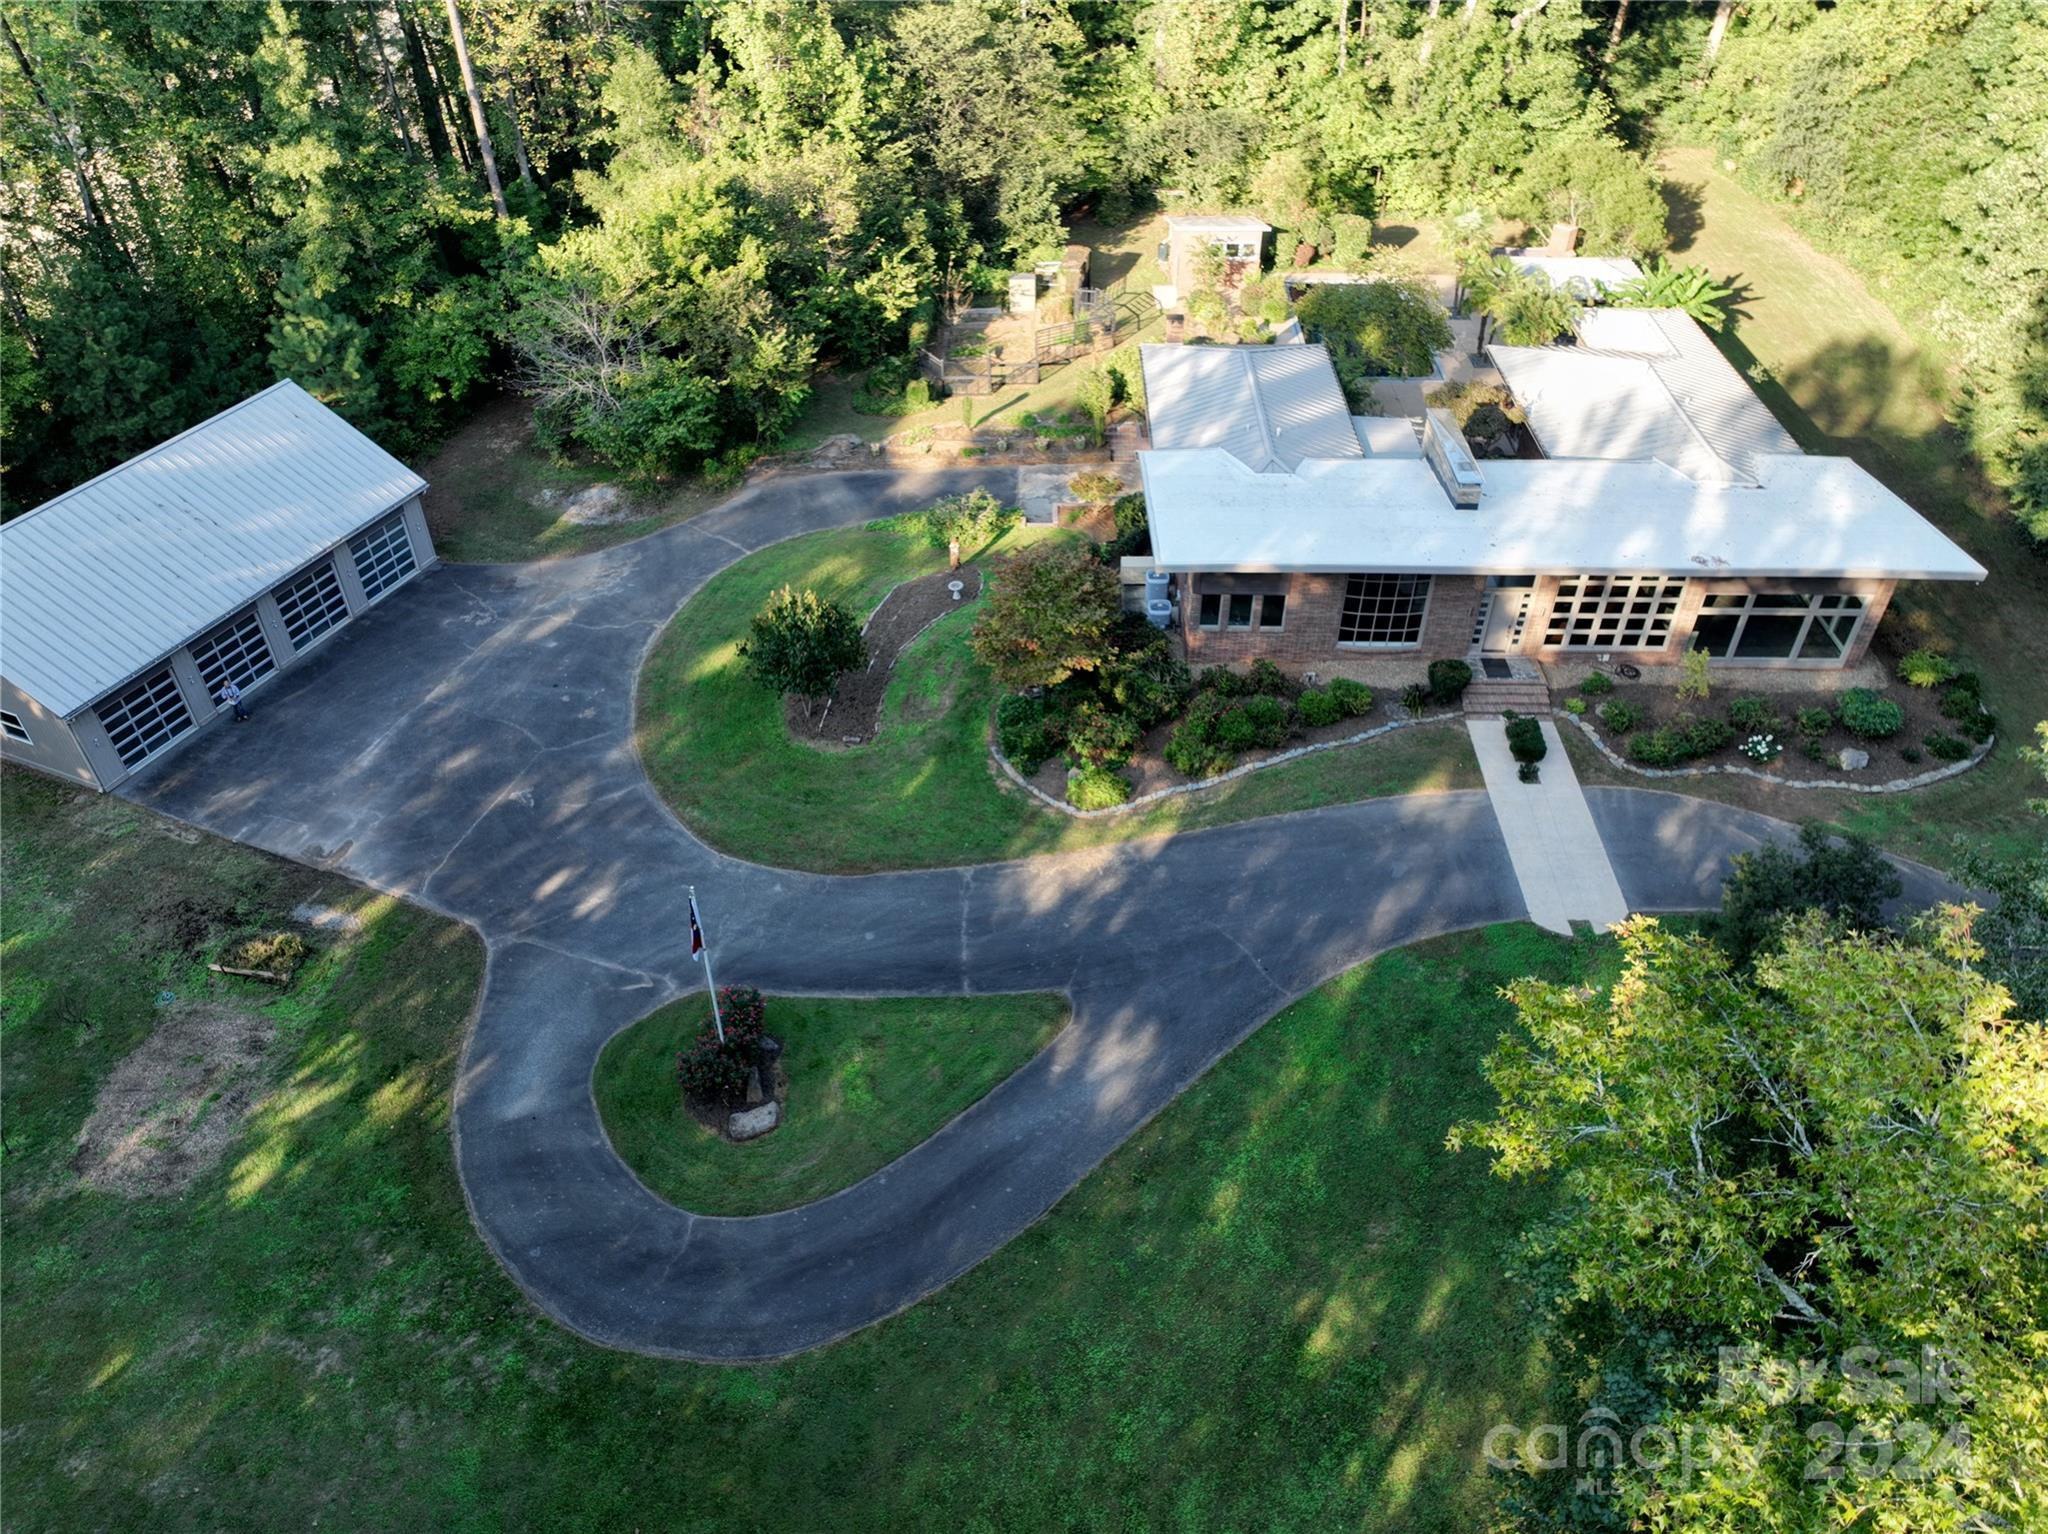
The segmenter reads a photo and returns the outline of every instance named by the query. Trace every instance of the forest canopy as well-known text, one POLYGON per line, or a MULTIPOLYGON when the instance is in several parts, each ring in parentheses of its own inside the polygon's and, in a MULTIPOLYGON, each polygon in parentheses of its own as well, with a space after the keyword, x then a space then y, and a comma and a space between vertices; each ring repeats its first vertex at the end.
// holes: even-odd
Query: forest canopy
POLYGON ((947 302, 994 289, 1009 268, 1054 253, 1079 212, 1115 219, 1154 201, 1260 210, 1291 245, 1380 220, 1577 220, 1588 251, 1651 255, 1668 243, 1650 155, 1661 142, 1706 142, 1884 285, 1909 322, 1942 340, 1958 366, 1954 409, 1992 471, 2048 523, 2048 351, 2039 209, 2048 198, 2048 38, 2025 0, 1922 0, 1824 10, 1790 0, 1646 6, 1561 0, 1024 0, 706 0, 688 5, 601 0, 342 0, 326 5, 27 0, 7 7, 0 73, 0 416, 10 511, 76 483, 285 375, 402 453, 417 453, 451 429, 482 390, 503 384, 531 392, 544 437, 649 477, 744 459, 797 421, 818 367, 903 359, 947 302))

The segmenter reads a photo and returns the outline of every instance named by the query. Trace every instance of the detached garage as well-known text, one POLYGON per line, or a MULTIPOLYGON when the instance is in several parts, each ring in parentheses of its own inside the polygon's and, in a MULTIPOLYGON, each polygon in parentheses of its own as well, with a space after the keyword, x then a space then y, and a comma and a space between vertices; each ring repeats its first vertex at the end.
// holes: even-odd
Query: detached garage
POLYGON ((108 790, 227 709, 214 700, 229 680, 248 693, 313 650, 339 628, 436 561, 419 500, 426 482, 291 381, 284 381, 0 527, 0 757, 108 790))

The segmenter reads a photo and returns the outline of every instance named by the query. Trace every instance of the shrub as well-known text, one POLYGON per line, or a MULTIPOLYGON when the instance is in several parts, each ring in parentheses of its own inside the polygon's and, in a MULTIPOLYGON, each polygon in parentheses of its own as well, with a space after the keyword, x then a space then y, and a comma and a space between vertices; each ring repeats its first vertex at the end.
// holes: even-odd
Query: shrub
MULTIPOLYGON (((1124 496, 1122 482, 1117 476, 1101 470, 1087 470, 1076 475, 1068 484, 1069 493, 1078 501, 1092 505, 1111 505, 1124 496)), ((1121 514, 1118 518, 1118 532, 1124 531, 1121 514)))
POLYGON ((1709 658, 1705 650, 1694 648, 1686 651, 1681 659, 1681 675, 1676 687, 1676 696, 1682 701, 1698 701, 1706 699, 1710 693, 1709 658))
POLYGON ((1809 743, 1816 742, 1835 726, 1835 715, 1825 706, 1801 708, 1794 715, 1794 725, 1801 737, 1809 743))
POLYGON ((1097 698, 1087 698, 1076 705, 1068 716, 1066 733, 1069 755, 1082 764, 1114 768, 1128 763, 1138 748, 1143 732, 1138 722, 1127 714, 1097 698))
POLYGON ((1914 687, 1931 688, 1949 679, 1955 672, 1954 664, 1946 657, 1931 649, 1921 648, 1913 651, 1900 659, 1896 670, 1899 679, 1914 687))
POLYGON ((1769 733, 1779 728, 1780 720, 1776 710, 1767 699, 1754 696, 1743 696, 1732 701, 1728 709, 1728 716, 1732 724, 1739 730, 1755 733, 1769 733))
POLYGON ((754 1063, 751 1050, 742 1050, 730 1038, 721 1045, 714 1035, 700 1035, 692 1049, 677 1054, 677 1075, 680 1088, 689 1102, 708 1107, 729 1107, 743 1101, 749 1071, 754 1063))
POLYGON ((998 743, 1003 755, 1025 774, 1032 773, 1064 747, 1063 733, 1055 727, 1041 697, 1018 694, 1004 696, 997 706, 998 743))
POLYGON ((1070 803, 1080 810, 1107 809, 1126 803, 1131 795, 1129 781, 1119 773, 1105 766, 1092 765, 1070 771, 1067 782, 1067 796, 1070 803))
POLYGON ((245 938, 231 945, 222 952, 220 962, 231 967, 260 970, 290 978, 311 953, 310 947, 299 933, 288 930, 281 930, 245 938))
POLYGON ((1628 755, 1631 760, 1649 768, 1666 768, 1678 765, 1684 758, 1683 740, 1680 734, 1669 727, 1663 727, 1634 737, 1629 742, 1628 755))
POLYGON ((1512 754, 1519 762, 1532 764, 1541 761, 1548 751, 1539 720, 1524 716, 1509 717, 1506 723, 1507 743, 1512 754))
POLYGON ((1456 704, 1472 680, 1472 668, 1462 660, 1442 659, 1430 662, 1427 671, 1429 691, 1434 700, 1447 705, 1456 704))
POLYGON ((1565 700, 1563 706, 1568 713, 1576 717, 1586 715, 1590 706, 1583 696, 1572 696, 1565 700))
POLYGON ((1775 845, 1737 856, 1725 885, 1717 934, 1722 946, 1739 962, 1747 962, 1775 938, 1786 916, 1815 909, 1855 929, 1872 930, 1880 926, 1884 902, 1899 895, 1904 887, 1892 865, 1865 840, 1852 836, 1836 841, 1823 827, 1809 822, 1800 828, 1798 851, 1775 845))
POLYGON ((1230 698, 1249 695, 1253 690, 1248 677, 1225 666, 1213 666, 1205 669, 1196 679, 1196 687, 1201 692, 1212 693, 1221 698, 1230 698))
POLYGON ((1900 748, 1901 758, 1910 764, 1918 764, 1922 759, 1922 752, 1920 748, 1915 746, 1907 746, 1900 748))
POLYGON ((913 518, 932 547, 944 549, 957 537, 964 551, 972 552, 986 546, 1016 525, 1023 517, 1020 508, 1005 505, 987 490, 978 488, 969 492, 939 499, 913 518))
POLYGON ((1839 716, 1844 728, 1861 739, 1871 740, 1887 738, 1897 733, 1904 723, 1904 711, 1899 705, 1867 688, 1852 688, 1842 693, 1839 704, 1839 716))
POLYGON ((1589 674, 1581 684, 1581 691, 1588 696, 1599 696, 1613 692, 1615 685, 1613 679, 1604 672, 1595 671, 1589 674))
POLYGON ((1981 697, 1981 680, 1976 672, 1958 671, 1951 676, 1946 685, 1945 697, 1960 693, 1975 697, 1981 697))
POLYGON ((1229 769, 1233 762, 1232 754, 1219 744, 1217 738, 1218 694, 1203 694, 1187 716, 1172 732, 1163 753, 1168 766, 1190 778, 1208 777, 1229 769))
POLYGON ((1423 683, 1411 683, 1404 687, 1401 694, 1401 704, 1413 717, 1420 718, 1429 703, 1430 695, 1428 688, 1423 683))
POLYGON ((972 636, 973 654, 1002 684, 1013 689, 1057 684, 1073 673, 1098 668, 1110 655, 1109 636, 1120 612, 1120 587, 1116 575, 1102 566, 1086 548, 1040 543, 1001 563, 990 593, 984 596, 972 636))
POLYGON ((1540 765, 1534 761, 1523 761, 1517 764, 1517 777, 1520 782, 1533 784, 1540 781, 1540 765))
POLYGON ((1942 731, 1935 731, 1927 734, 1923 739, 1923 744, 1928 754, 1943 762, 1953 762, 1965 759, 1971 754, 1971 744, 1958 736, 1942 731))
POLYGON ((1643 715, 1641 706, 1625 699, 1611 699, 1599 708, 1599 717, 1609 730, 1618 735, 1626 735, 1641 723, 1643 715))
POLYGON ((1328 726, 1340 722, 1345 716, 1343 706, 1329 690, 1317 688, 1304 691, 1296 703, 1301 721, 1305 726, 1313 728, 1328 726))
POLYGON ((1734 730, 1728 723, 1717 718, 1704 717, 1700 718, 1682 718, 1674 723, 1681 734, 1687 755, 1694 757, 1707 755, 1728 745, 1733 740, 1734 730))
POLYGON ((737 648, 750 676, 779 693, 801 699, 808 719, 817 700, 832 694, 840 675, 866 665, 867 653, 860 622, 843 604, 820 597, 814 590, 796 591, 786 585, 773 593, 767 606, 751 620, 748 637, 737 648))
POLYGON ((1239 700, 1218 718, 1216 726, 1216 741, 1222 748, 1232 753, 1255 748, 1276 748, 1286 741, 1290 727, 1290 712, 1284 700, 1266 695, 1239 700))
POLYGON ((1752 761, 1760 764, 1776 760, 1782 753, 1783 745, 1773 733, 1756 733, 1741 742, 1736 748, 1740 754, 1752 761))
POLYGON ((1955 722, 1959 731, 1972 740, 1980 743, 1990 738, 1996 727, 1996 717, 1983 707, 1981 699, 1976 693, 1961 691, 1951 688, 1940 698, 1940 711, 1943 716, 1955 722))
POLYGON ((932 402, 930 383, 922 377, 913 379, 904 387, 903 394, 904 404, 909 412, 917 412, 929 408, 932 402))
POLYGON ((1108 697, 1143 730, 1159 724, 1184 710, 1193 691, 1193 681, 1187 666, 1163 643, 1115 658, 1103 673, 1103 688, 1108 697))
POLYGON ((1364 684, 1349 678, 1337 677, 1326 684, 1326 690, 1338 703, 1345 717, 1358 717, 1370 712, 1374 703, 1374 696, 1371 690, 1364 684))
POLYGON ((1286 675, 1270 660, 1261 658, 1253 661, 1245 675, 1249 690, 1256 694, 1282 698, 1291 698, 1300 690, 1300 683, 1286 675))

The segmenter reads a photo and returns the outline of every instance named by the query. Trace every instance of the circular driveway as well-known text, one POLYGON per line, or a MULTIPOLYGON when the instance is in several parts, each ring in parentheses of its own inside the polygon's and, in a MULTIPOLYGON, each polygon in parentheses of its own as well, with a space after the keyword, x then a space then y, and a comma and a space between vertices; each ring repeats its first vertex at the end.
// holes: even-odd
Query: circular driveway
MULTIPOLYGON (((489 945, 486 988, 460 1070, 454 1107, 458 1167, 479 1231, 541 1308, 592 1340, 641 1352, 724 1360, 779 1357, 824 1343, 901 1310, 988 1256, 1041 1215, 1138 1127, 1290 999, 1380 951, 1459 928, 1523 917, 1521 895, 1487 797, 1477 791, 1378 800, 1023 862, 847 878, 794 873, 742 862, 704 847, 657 800, 632 749, 634 679, 647 648, 693 591, 725 565, 781 538, 887 515, 975 485, 1013 496, 1016 469, 802 475, 768 480, 697 519, 593 556, 517 566, 437 566, 262 691, 255 728, 211 731, 122 788, 127 797, 223 835, 352 876, 472 922, 489 945), (689 955, 681 891, 696 883, 724 977, 772 991, 891 995, 1057 989, 1072 998, 1073 1023, 1036 1058, 930 1139, 854 1187, 794 1211, 739 1219, 699 1217, 658 1200, 610 1151, 588 1085, 597 1054, 611 1034, 702 981, 689 955)), ((1632 910, 1712 906, 1729 855, 1790 833, 1782 823, 1706 801, 1626 788, 1586 795, 1632 910)), ((1907 900, 1925 904, 1944 887, 1909 865, 1907 900)))

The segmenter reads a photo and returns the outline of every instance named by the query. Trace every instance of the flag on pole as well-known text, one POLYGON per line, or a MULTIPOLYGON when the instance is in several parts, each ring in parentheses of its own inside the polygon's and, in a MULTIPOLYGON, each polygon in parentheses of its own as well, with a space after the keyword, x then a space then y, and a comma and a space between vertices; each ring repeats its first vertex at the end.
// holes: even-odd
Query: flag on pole
POLYGON ((688 903, 690 935, 690 956, 694 962, 700 962, 705 947, 705 943, 694 895, 690 895, 688 903))

